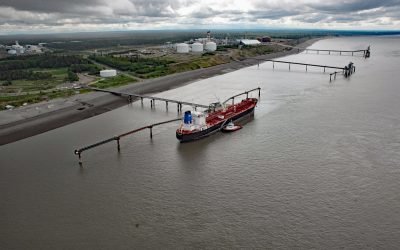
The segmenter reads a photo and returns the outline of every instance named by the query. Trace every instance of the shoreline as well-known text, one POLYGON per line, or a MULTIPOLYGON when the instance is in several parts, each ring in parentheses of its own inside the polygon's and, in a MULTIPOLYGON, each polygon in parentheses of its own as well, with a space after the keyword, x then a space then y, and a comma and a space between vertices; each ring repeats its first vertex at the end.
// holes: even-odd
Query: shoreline
MULTIPOLYGON (((0 145, 3 145, 21 140, 36 135, 82 120, 104 113, 123 106, 127 104, 127 100, 107 93, 92 92, 94 93, 81 94, 62 100, 53 100, 48 102, 29 105, 26 109, 3 111, 1 112, 20 112, 7 117, 6 113, 0 113, 0 118, 9 121, 0 125, 0 145), (27 109, 37 108, 41 105, 45 106, 60 105, 59 108, 34 115, 30 114, 24 116, 23 112, 31 112, 27 109)), ((115 88, 113 90, 125 91, 142 94, 157 93, 184 86, 195 81, 220 75, 258 64, 258 59, 273 59, 299 53, 316 42, 325 38, 313 38, 296 46, 301 47, 300 52, 296 49, 248 58, 242 61, 235 61, 211 67, 194 70, 170 75, 158 78, 135 83, 115 88)))

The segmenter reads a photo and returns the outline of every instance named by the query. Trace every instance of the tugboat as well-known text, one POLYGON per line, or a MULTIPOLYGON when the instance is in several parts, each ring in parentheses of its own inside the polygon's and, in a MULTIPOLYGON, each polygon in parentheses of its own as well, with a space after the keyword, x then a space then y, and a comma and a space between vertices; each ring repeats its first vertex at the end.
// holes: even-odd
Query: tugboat
MULTIPOLYGON (((247 97, 238 103, 234 104, 234 98, 240 95, 238 95, 230 98, 221 105, 214 103, 210 105, 209 109, 204 112, 196 111, 187 111, 184 113, 183 122, 176 131, 176 137, 181 142, 187 142, 200 139, 215 133, 230 125, 228 124, 254 114, 254 108, 256 107, 258 100, 257 98, 248 98, 249 91, 244 93, 247 97), (222 105, 225 103, 232 98, 232 105, 222 105)), ((236 131, 240 127, 234 127, 236 131)), ((256 90, 261 91, 258 87, 256 90)))
POLYGON ((221 131, 227 133, 236 131, 241 129, 243 127, 239 125, 235 125, 231 120, 225 127, 223 127, 221 131))

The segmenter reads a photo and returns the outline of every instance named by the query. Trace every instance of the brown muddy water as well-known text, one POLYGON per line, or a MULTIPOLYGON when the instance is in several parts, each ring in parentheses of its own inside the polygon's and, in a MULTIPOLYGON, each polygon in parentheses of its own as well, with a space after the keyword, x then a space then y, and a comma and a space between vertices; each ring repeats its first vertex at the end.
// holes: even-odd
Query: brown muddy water
POLYGON ((112 143, 83 153, 83 167, 79 167, 77 158, 73 153, 74 149, 144 125, 177 117, 175 104, 167 112, 163 103, 156 103, 156 109, 151 110, 149 101, 143 107, 137 103, 33 137, 0 147, 0 249, 47 249, 238 248, 327 249, 336 248, 363 249, 367 248, 396 249, 400 244, 400 37, 357 37, 328 39, 317 42, 311 47, 325 49, 363 49, 371 45, 372 57, 368 59, 351 56, 304 54, 289 56, 285 60, 343 66, 351 61, 356 64, 356 73, 349 79, 340 78, 329 84, 329 76, 316 69, 304 73, 304 67, 292 66, 290 73, 285 65, 275 65, 275 70, 267 63, 196 82, 181 88, 157 94, 163 97, 174 98, 206 104, 258 86, 262 88, 261 100, 255 112, 255 117, 239 131, 231 134, 218 134, 193 143, 180 144, 175 137, 176 123, 155 128, 152 141, 147 131, 121 140, 121 153, 117 152, 116 145, 112 143))

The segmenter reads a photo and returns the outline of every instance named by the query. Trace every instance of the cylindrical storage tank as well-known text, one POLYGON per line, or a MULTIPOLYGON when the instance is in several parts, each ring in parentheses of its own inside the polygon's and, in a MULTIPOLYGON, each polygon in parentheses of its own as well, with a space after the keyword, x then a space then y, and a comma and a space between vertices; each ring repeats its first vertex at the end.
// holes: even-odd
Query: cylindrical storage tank
POLYGON ((116 70, 101 70, 100 72, 100 76, 103 77, 113 77, 117 75, 117 74, 116 70))
POLYGON ((214 42, 207 42, 205 46, 205 50, 210 51, 216 51, 217 47, 216 43, 214 42))
POLYGON ((184 43, 181 43, 176 45, 177 53, 188 53, 189 51, 189 45, 184 43))
POLYGON ((18 52, 16 50, 10 49, 12 50, 8 50, 8 54, 14 55, 18 52))
POLYGON ((191 47, 192 47, 192 52, 203 52, 203 44, 199 43, 193 43, 191 47))

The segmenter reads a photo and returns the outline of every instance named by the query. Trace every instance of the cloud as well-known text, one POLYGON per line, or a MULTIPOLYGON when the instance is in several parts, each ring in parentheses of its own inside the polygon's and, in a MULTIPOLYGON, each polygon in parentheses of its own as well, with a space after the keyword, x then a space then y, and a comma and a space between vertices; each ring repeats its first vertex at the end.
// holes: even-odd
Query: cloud
POLYGON ((77 0, 0 0, 0 33, 7 33, 19 31, 33 31, 38 32, 59 31, 99 30, 106 29, 123 29, 127 28, 136 29, 183 28, 204 28, 223 27, 227 28, 254 27, 259 28, 268 27, 342 28, 400 29, 400 0, 246 0, 221 0, 217 1, 211 0, 196 1, 182 0, 77 0))

